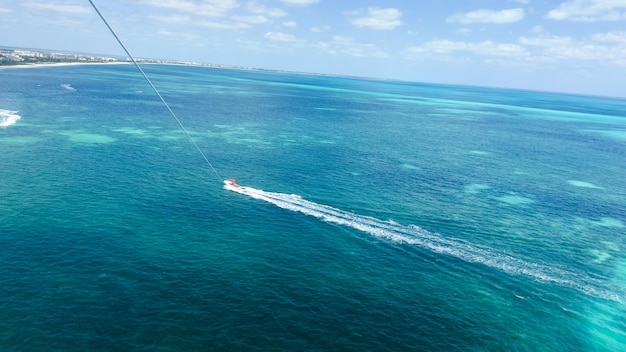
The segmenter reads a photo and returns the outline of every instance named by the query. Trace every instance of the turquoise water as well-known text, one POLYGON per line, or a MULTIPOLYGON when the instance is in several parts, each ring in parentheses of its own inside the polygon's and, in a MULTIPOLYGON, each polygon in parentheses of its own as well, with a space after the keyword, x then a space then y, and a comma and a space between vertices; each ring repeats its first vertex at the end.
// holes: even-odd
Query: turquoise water
POLYGON ((277 350, 615 351, 626 349, 626 100, 482 88, 178 66, 145 66, 146 71, 218 172, 211 170, 135 69, 127 64, 0 70, 0 159, 0 351, 169 350, 277 350), (233 192, 223 188, 222 179, 235 176, 246 191, 233 192))

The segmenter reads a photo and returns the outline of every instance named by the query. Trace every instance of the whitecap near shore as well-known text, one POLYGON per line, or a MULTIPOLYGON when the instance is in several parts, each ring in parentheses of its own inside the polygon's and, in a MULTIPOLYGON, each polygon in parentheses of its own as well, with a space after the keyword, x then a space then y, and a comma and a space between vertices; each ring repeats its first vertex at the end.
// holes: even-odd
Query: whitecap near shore
POLYGON ((16 114, 19 111, 15 111, 0 109, 0 128, 5 128, 14 124, 19 120, 21 119, 21 116, 16 114))

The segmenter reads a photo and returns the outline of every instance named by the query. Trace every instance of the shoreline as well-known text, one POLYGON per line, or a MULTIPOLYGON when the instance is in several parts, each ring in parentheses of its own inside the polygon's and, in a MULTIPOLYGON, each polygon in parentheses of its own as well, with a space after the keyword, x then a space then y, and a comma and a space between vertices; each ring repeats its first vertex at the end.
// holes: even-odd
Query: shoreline
POLYGON ((125 64, 129 64, 132 62, 116 61, 114 62, 72 62, 50 63, 38 63, 34 64, 12 65, 0 66, 0 70, 5 69, 11 69, 15 68, 19 69, 34 68, 40 67, 61 66, 67 66, 90 65, 108 65, 125 64))

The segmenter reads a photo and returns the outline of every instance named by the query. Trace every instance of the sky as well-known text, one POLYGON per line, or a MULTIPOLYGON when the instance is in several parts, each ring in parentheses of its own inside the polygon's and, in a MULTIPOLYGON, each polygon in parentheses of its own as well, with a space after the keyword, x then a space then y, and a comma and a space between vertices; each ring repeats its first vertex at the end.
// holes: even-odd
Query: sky
MULTIPOLYGON (((497 87, 621 97, 626 97, 626 0, 360 0, 93 0, 134 57, 164 59, 292 71, 392 79, 420 82, 497 87)), ((92 8, 88 0, 0 0, 0 46, 34 48, 108 55, 124 55, 123 51, 92 8)))

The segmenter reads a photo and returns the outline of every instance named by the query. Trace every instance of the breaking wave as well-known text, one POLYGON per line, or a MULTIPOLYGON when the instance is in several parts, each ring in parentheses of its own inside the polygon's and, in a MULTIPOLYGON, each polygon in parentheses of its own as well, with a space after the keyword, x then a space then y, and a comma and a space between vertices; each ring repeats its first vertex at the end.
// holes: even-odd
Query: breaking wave
POLYGON ((61 84, 61 88, 62 87, 66 89, 71 91, 75 91, 77 89, 73 88, 70 84, 61 84))
POLYGON ((21 116, 16 114, 18 112, 16 111, 15 111, 0 109, 0 127, 5 128, 14 124, 19 120, 21 119, 21 116))

